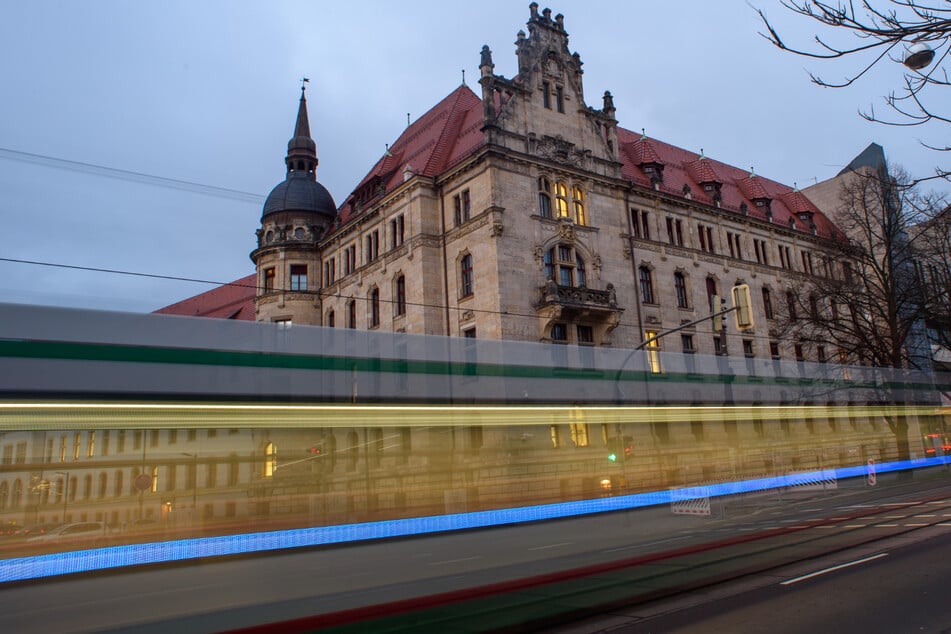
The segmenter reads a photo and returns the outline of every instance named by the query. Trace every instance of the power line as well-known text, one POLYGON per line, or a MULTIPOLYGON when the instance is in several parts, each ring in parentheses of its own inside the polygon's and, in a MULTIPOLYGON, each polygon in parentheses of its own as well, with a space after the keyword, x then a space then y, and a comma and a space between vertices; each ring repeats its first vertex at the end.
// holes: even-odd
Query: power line
POLYGON ((263 203, 265 196, 253 193, 178 179, 163 177, 135 171, 115 168, 78 161, 74 161, 46 155, 26 152, 0 147, 0 157, 11 160, 54 167, 78 172, 94 174, 111 178, 149 184, 155 186, 181 190, 255 203, 263 203))
MULTIPOLYGON (((5 262, 100 273, 104 273, 165 280, 178 281, 252 289, 256 291, 269 290, 256 284, 248 284, 237 282, 224 282, 220 281, 131 271, 74 265, 0 257, 0 262, 5 262)), ((496 315, 504 315, 512 317, 536 318, 537 314, 474 308, 462 308, 457 306, 411 302, 404 302, 408 306, 442 309, 496 315)), ((741 336, 745 339, 767 340, 772 341, 774 337, 751 333, 737 333, 736 336, 741 336)), ((369 297, 357 297, 344 295, 338 292, 326 296, 342 300, 352 299, 367 302, 371 301, 369 297)), ((638 324, 631 322, 619 322, 617 327, 634 328, 639 330, 638 324)), ((388 300, 380 299, 382 303, 395 304, 397 300, 388 300)), ((711 334, 697 331, 693 333, 698 335, 711 334)))

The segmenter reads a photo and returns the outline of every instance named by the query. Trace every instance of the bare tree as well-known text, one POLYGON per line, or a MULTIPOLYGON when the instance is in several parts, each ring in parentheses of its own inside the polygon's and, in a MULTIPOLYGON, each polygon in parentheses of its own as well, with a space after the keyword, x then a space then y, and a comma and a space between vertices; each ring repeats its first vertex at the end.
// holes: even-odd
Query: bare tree
MULTIPOLYGON (((944 106, 948 103, 946 98, 927 101, 926 88, 951 86, 947 66, 951 57, 951 4, 946 0, 890 0, 877 3, 883 8, 876 8, 870 0, 831 2, 819 0, 781 0, 782 6, 792 13, 815 21, 818 32, 810 46, 789 45, 781 36, 775 22, 770 21, 762 9, 756 9, 767 31, 763 36, 778 48, 798 55, 823 60, 852 57, 858 61, 857 69, 839 81, 827 81, 810 72, 811 80, 819 86, 838 88, 850 86, 883 60, 890 60, 904 64, 903 87, 885 96, 885 101, 898 117, 881 118, 872 107, 859 113, 868 120, 898 126, 917 126, 933 121, 951 123, 951 113, 933 105, 937 102, 944 106)), ((948 144, 926 145, 931 148, 942 151, 951 151, 948 144)), ((949 171, 939 170, 937 176, 948 178, 949 171)))
MULTIPOLYGON (((801 276, 800 281, 788 289, 780 323, 785 333, 803 344, 814 346, 819 358, 842 364, 858 364, 900 372, 905 370, 931 372, 931 351, 925 324, 947 309, 947 296, 934 291, 930 278, 920 272, 947 267, 948 260, 933 259, 936 253, 930 241, 938 232, 920 230, 929 223, 942 223, 944 206, 938 198, 921 194, 904 171, 884 166, 880 169, 864 168, 841 175, 837 182, 840 188, 838 205, 828 214, 842 232, 829 246, 830 259, 819 262, 814 274, 801 276)), ((908 422, 902 415, 886 419, 895 436, 900 459, 908 458, 908 422)), ((900 402, 904 399, 884 386, 879 398, 888 402, 900 402)))

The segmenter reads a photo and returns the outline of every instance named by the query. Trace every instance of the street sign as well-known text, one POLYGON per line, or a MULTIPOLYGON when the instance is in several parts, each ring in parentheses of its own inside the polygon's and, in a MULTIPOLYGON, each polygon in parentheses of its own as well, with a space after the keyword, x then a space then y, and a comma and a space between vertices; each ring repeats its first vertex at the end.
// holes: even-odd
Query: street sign
POLYGON ((136 490, 141 491, 145 491, 150 489, 152 484, 152 476, 145 474, 140 474, 134 478, 133 483, 136 490))
POLYGON ((868 459, 867 476, 867 482, 868 486, 875 486, 877 482, 877 478, 875 468, 875 459, 871 458, 868 459))

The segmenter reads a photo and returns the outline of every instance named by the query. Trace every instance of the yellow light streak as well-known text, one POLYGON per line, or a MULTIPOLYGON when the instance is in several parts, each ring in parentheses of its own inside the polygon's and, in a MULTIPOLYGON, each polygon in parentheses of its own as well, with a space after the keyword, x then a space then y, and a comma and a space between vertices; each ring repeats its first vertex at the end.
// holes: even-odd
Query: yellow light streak
POLYGON ((759 405, 717 406, 617 406, 541 405, 519 406, 465 405, 396 405, 116 402, 73 402, 38 401, 34 402, 0 402, 0 431, 95 429, 224 428, 382 427, 479 425, 486 426, 542 426, 580 420, 590 424, 624 424, 750 421, 881 419, 896 416, 941 416, 942 408, 928 405, 840 406, 759 405))

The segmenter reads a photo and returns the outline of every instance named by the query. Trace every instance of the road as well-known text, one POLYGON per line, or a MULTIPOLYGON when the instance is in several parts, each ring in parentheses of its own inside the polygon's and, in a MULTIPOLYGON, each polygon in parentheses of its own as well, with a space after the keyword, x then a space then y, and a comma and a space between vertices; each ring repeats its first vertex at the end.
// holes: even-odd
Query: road
MULTIPOLYGON (((951 603, 947 599, 947 589, 951 576, 951 523, 943 523, 935 527, 922 530, 911 543, 903 540, 880 544, 873 552, 853 552, 780 569, 734 585, 737 590, 762 581, 766 586, 710 601, 730 589, 720 588, 715 595, 685 598, 648 605, 630 611, 628 625, 619 624, 617 617, 609 622, 611 631, 618 634, 645 634, 649 633, 682 634, 720 632, 739 634, 778 634, 806 632, 835 632, 839 634, 867 634, 871 632, 946 632, 951 624, 951 603), (684 609, 676 607, 690 601, 703 601, 700 605, 684 609), (674 610, 670 613, 650 618, 650 611, 674 610)), ((602 621, 601 626, 579 625, 563 631, 592 632, 608 628, 608 621, 602 621)))
MULTIPOLYGON (((211 560, 188 565, 147 568, 5 586, 0 593, 0 626, 4 631, 57 633, 137 627, 137 631, 208 632, 386 603, 596 565, 727 540, 741 540, 735 548, 745 548, 743 556, 729 558, 742 564, 733 574, 743 574, 748 561, 772 567, 825 550, 839 550, 861 541, 878 540, 935 525, 938 532, 951 520, 951 485, 943 478, 872 491, 858 486, 807 499, 756 498, 754 505, 730 506, 712 517, 674 516, 667 507, 424 537, 223 560, 211 560), (767 537, 743 542, 745 535, 767 537)), ((695 564, 688 562, 680 566, 667 564, 668 578, 650 583, 677 587, 679 571, 695 572, 695 564)), ((723 573, 714 560, 711 574, 723 573)))

